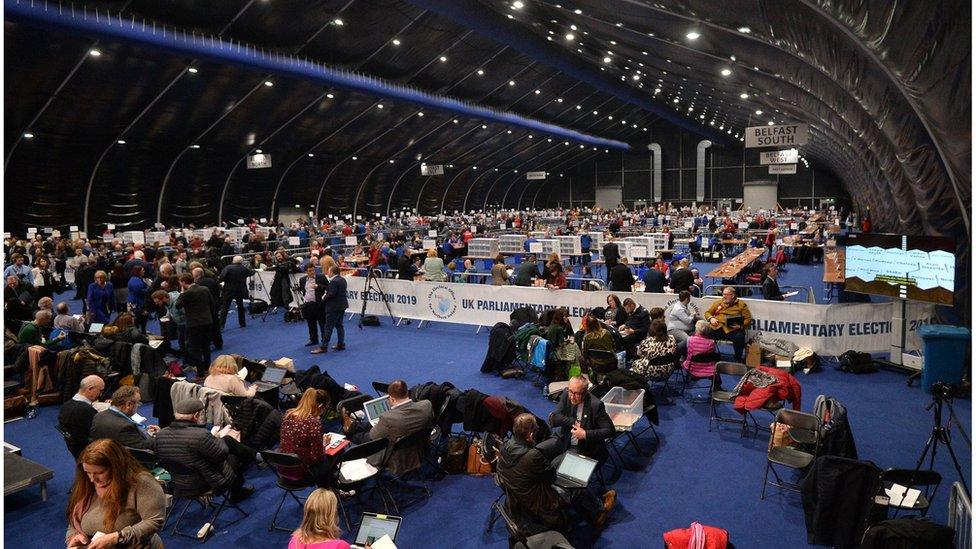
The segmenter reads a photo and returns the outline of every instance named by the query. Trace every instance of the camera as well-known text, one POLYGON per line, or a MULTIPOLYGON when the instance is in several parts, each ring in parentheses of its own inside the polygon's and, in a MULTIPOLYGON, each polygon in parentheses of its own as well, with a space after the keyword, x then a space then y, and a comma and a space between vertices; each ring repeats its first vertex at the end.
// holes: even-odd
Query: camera
POLYGON ((954 384, 938 382, 932 386, 932 393, 933 397, 941 399, 950 399, 965 396, 964 392, 961 387, 954 384))

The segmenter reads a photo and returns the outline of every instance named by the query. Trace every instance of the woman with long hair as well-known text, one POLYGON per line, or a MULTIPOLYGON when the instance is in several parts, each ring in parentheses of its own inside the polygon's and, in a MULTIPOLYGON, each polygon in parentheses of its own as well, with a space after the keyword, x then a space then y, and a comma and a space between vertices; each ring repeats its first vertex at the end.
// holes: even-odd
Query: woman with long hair
POLYGON ((607 297, 607 307, 605 311, 604 318, 605 321, 612 326, 618 327, 623 325, 627 319, 627 314, 622 306, 620 298, 614 294, 609 294, 607 297))
POLYGON ((230 355, 219 355, 211 364, 204 382, 205 387, 217 390, 229 395, 248 397, 255 396, 258 388, 257 385, 246 386, 244 382, 238 375, 239 368, 236 359, 230 355))
POLYGON ((136 343, 149 344, 148 337, 135 327, 135 320, 132 314, 128 313, 121 313, 110 325, 119 329, 113 338, 116 341, 131 343, 136 343))
POLYGON ((612 336, 609 331, 605 329, 597 317, 590 313, 583 320, 585 332, 582 343, 582 354, 586 366, 598 373, 605 373, 618 368, 618 362, 615 354, 617 350, 612 336), (609 358, 595 358, 588 355, 591 350, 607 351, 615 355, 609 358))
MULTIPOLYGON (((310 471, 318 486, 329 487, 333 485, 333 471, 334 461, 324 453, 324 448, 331 441, 323 435, 321 418, 331 405, 330 397, 326 390, 310 388, 305 390, 297 406, 286 413, 280 427, 280 446, 282 452, 296 454, 310 471)), ((283 477, 296 480, 302 477, 302 471, 280 468, 279 472, 283 477)))
POLYGON ((165 498, 161 485, 131 455, 123 446, 111 439, 98 439, 88 445, 79 456, 67 510, 68 527, 65 539, 67 547, 84 546, 91 548, 118 547, 155 549, 162 548, 163 544, 158 534, 164 523, 165 511, 165 498), (97 531, 106 535, 92 540, 97 531))
POLYGON ((320 488, 312 492, 307 499, 304 506, 304 516, 299 528, 294 532, 289 542, 288 549, 349 549, 350 545, 340 538, 341 532, 338 526, 337 509, 339 504, 338 499, 331 490, 320 488))

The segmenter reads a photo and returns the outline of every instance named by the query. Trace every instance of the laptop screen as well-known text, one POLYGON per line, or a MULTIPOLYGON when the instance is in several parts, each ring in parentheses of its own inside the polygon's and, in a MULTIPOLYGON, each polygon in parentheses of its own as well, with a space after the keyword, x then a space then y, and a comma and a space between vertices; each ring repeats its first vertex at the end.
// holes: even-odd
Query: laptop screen
POLYGON ((96 334, 100 333, 103 328, 104 324, 102 323, 94 323, 90 325, 89 329, 89 333, 96 334))
POLYGON ((367 420, 372 421, 379 418, 382 413, 390 409, 388 396, 384 396, 379 398, 368 401, 364 403, 364 410, 367 416, 367 420))
POLYGON ((263 382, 275 384, 280 384, 287 370, 283 368, 271 367, 266 368, 261 380, 263 382))
POLYGON ((596 461, 579 455, 572 452, 566 452, 557 470, 557 474, 573 479, 586 485, 589 481, 590 477, 595 469, 596 461))
POLYGON ((385 535, 389 535, 390 539, 395 541, 400 524, 402 520, 401 517, 386 515, 380 515, 368 512, 363 514, 362 519, 355 542, 357 545, 361 545, 371 544, 385 535))

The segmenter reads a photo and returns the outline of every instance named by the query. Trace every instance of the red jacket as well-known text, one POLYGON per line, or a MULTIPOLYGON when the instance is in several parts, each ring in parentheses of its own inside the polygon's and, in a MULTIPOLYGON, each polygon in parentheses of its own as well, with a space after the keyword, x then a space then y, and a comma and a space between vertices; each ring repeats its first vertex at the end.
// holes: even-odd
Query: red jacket
POLYGON ((741 414, 748 410, 754 410, 762 408, 769 401, 789 401, 792 405, 794 410, 800 410, 801 396, 801 388, 794 376, 780 369, 760 366, 756 369, 773 376, 778 380, 767 387, 758 388, 749 381, 744 383, 734 401, 733 408, 741 414))
MULTIPOLYGON (((728 532, 720 528, 704 525, 699 525, 702 529, 698 535, 704 534, 704 545, 694 545, 706 549, 725 549, 728 544, 728 532)), ((675 529, 663 534, 665 544, 668 549, 686 549, 693 546, 691 544, 695 529, 693 524, 691 528, 679 529, 675 529)))

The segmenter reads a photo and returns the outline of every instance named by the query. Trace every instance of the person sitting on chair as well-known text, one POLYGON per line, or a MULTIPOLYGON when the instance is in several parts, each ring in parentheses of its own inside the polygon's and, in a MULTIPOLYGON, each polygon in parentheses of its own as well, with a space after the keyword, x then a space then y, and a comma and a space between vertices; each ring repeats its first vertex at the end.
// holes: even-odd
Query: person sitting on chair
POLYGON ((737 298, 735 289, 727 286, 723 290, 723 299, 714 301, 705 313, 704 318, 709 322, 711 329, 709 336, 713 339, 728 339, 732 341, 734 350, 734 357, 736 362, 742 362, 745 343, 745 331, 751 323, 752 318, 747 305, 737 298), (729 325, 729 319, 740 321, 729 325))
POLYGON ((204 381, 204 386, 221 392, 225 394, 236 396, 251 397, 255 396, 258 388, 256 384, 248 387, 245 383, 238 375, 239 368, 234 357, 230 355, 219 355, 210 366, 208 374, 204 381))
POLYGON ((576 448, 580 454, 602 462, 609 456, 605 442, 614 434, 615 428, 611 419, 607 413, 603 402, 588 392, 589 379, 585 376, 579 375, 570 379, 567 389, 561 396, 556 408, 551 415, 549 423, 553 427, 562 428, 560 437, 565 449, 576 448))
POLYGON ((126 447, 153 450, 155 445, 154 435, 159 431, 159 425, 150 425, 144 428, 131 417, 137 413, 141 400, 141 394, 139 388, 134 386, 121 386, 112 394, 111 405, 108 409, 96 414, 93 419, 90 434, 91 439, 109 438, 118 442, 126 447))
POLYGON ((593 350, 604 351, 615 354, 616 350, 613 338, 609 331, 605 329, 597 317, 590 313, 585 317, 584 322, 585 335, 582 339, 582 353, 587 367, 599 373, 605 373, 617 369, 618 365, 616 356, 608 358, 596 358, 588 356, 588 352, 593 350))
POLYGON ((337 510, 339 503, 335 493, 325 488, 318 488, 311 493, 305 501, 303 518, 300 527, 292 534, 287 549, 349 549, 350 545, 340 538, 341 532, 338 525, 337 510))
MULTIPOLYGON (((334 485, 333 460, 324 453, 324 446, 329 444, 330 440, 323 437, 322 417, 329 408, 331 402, 328 392, 322 389, 308 388, 304 392, 297 406, 286 413, 281 425, 280 444, 282 452, 296 454, 306 466, 318 486, 328 488, 334 485)), ((279 474, 288 479, 297 480, 302 478, 302 471, 293 471, 279 468, 279 474)))
POLYGON ((88 443, 92 422, 97 412, 93 406, 105 388, 105 384, 101 377, 93 374, 85 377, 81 380, 77 394, 73 398, 62 405, 58 417, 58 429, 68 434, 70 438, 67 442, 68 448, 73 457, 77 458, 88 443))
POLYGON ((616 501, 616 492, 612 490, 605 493, 600 501, 589 489, 566 491, 555 486, 557 464, 547 457, 548 449, 543 449, 536 439, 537 426, 535 417, 529 413, 518 414, 513 423, 513 436, 500 447, 497 468, 498 482, 514 501, 511 506, 525 514, 516 518, 519 523, 538 523, 542 530, 549 529, 568 531, 570 524, 564 512, 571 507, 598 527, 603 527, 616 501))
MULTIPOLYGON (((415 402, 411 400, 406 382, 402 380, 395 380, 389 386, 387 391, 390 409, 381 414, 376 425, 371 427, 370 423, 365 421, 355 421, 347 411, 343 410, 343 429, 353 443, 358 444, 385 437, 389 442, 387 453, 391 450, 394 443, 401 438, 422 431, 430 431, 434 421, 432 404, 429 400, 415 402)), ((415 469, 420 466, 420 456, 414 452, 405 452, 401 455, 391 456, 388 468, 392 474, 397 474, 415 469)), ((369 463, 375 466, 380 464, 384 456, 379 454, 369 458, 369 463)))
POLYGON ((647 335, 650 325, 651 320, 649 312, 642 306, 638 304, 631 298, 626 298, 623 303, 623 307, 627 315, 627 319, 624 325, 618 329, 622 337, 621 343, 622 347, 626 348, 636 344, 643 340, 647 335))
MULTIPOLYGON (((716 343, 707 335, 711 332, 708 321, 703 320, 698 320, 695 326, 695 334, 691 336, 687 340, 687 356, 684 361, 683 366, 693 378, 702 378, 714 376, 716 363, 714 360, 710 361, 702 362, 691 360, 697 355, 716 352, 716 343)), ((719 376, 716 376, 717 387, 720 387, 721 380, 719 376)))
POLYGON ((667 325, 662 319, 657 319, 652 322, 649 335, 637 347, 637 358, 633 363, 631 369, 646 379, 667 379, 676 365, 677 353, 676 342, 673 335, 668 334, 667 325), (675 361, 657 365, 657 360, 665 357, 671 357, 675 361))

